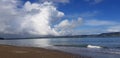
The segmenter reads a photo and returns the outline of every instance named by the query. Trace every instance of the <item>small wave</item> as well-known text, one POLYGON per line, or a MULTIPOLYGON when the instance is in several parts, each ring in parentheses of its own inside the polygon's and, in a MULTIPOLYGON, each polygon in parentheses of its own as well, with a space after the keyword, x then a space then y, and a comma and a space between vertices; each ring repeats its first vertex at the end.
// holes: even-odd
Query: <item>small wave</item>
POLYGON ((100 46, 88 45, 87 48, 103 48, 100 46))
POLYGON ((105 53, 115 54, 119 54, 120 56, 120 50, 118 49, 110 49, 106 51, 104 51, 104 53, 107 52, 105 53))

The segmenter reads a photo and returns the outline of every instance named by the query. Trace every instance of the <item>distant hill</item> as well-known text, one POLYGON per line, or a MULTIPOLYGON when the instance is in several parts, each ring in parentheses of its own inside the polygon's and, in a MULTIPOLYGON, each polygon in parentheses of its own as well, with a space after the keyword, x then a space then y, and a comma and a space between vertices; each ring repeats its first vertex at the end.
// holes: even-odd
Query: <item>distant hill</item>
POLYGON ((66 36, 51 36, 54 38, 81 38, 94 37, 120 37, 120 32, 108 32, 110 33, 105 33, 97 34, 85 35, 78 35, 66 36))
POLYGON ((37 37, 31 37, 19 38, 0 38, 1 40, 6 39, 34 39, 39 38, 37 39, 44 38, 90 38, 97 37, 97 38, 101 37, 105 38, 103 37, 120 37, 120 32, 108 32, 110 33, 105 33, 97 34, 85 35, 73 35, 61 36, 49 36, 37 37))
POLYGON ((107 37, 120 37, 120 32, 111 32, 109 33, 103 33, 98 35, 98 36, 107 37))

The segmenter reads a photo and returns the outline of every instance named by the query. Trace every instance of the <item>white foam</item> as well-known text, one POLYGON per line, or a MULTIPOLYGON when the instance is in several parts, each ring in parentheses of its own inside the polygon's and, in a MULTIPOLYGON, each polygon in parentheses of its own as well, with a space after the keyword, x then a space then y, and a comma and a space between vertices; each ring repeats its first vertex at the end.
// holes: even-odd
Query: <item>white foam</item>
POLYGON ((101 48, 103 47, 99 46, 88 45, 87 48, 101 48))

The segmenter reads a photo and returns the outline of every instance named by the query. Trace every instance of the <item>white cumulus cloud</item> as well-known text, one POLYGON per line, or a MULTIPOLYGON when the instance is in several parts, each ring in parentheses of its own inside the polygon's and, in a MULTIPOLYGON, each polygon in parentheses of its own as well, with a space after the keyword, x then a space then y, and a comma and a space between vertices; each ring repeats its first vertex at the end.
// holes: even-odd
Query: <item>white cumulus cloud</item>
POLYGON ((43 35, 59 35, 57 31, 54 30, 54 28, 51 28, 51 24, 57 20, 64 16, 64 13, 58 10, 57 9, 51 2, 45 2, 41 4, 35 3, 30 3, 29 1, 24 4, 23 7, 24 8, 17 8, 18 4, 20 4, 20 1, 14 0, 0 0, 0 26, 1 26, 0 30, 0 34, 16 34, 21 35, 19 34, 26 35, 40 35, 38 36, 43 35))
POLYGON ((23 23, 22 28, 27 29, 26 31, 29 30, 33 33, 43 35, 51 35, 52 34, 57 35, 57 32, 52 28, 51 28, 50 24, 55 20, 60 18, 65 15, 64 14, 64 13, 61 12, 56 9, 56 7, 54 7, 51 3, 47 2, 44 3, 39 5, 39 4, 34 3, 34 4, 29 3, 31 2, 26 2, 25 7, 25 9, 28 15, 25 17, 26 19, 23 23), (32 14, 35 13, 36 10, 37 11, 36 14, 32 14), (30 7, 31 5, 31 8, 28 8, 26 7, 30 7))
POLYGON ((62 19, 60 18, 64 16, 64 13, 58 10, 56 6, 53 5, 53 3, 55 2, 68 2, 70 0, 63 0, 57 1, 59 0, 52 0, 55 1, 52 3, 53 2, 44 2, 47 1, 52 1, 50 0, 46 0, 42 1, 45 3, 32 3, 29 1, 25 2, 25 3, 21 8, 17 7, 22 4, 20 3, 23 1, 13 0, 0 0, 0 27, 1 25, 0 32, 0 36, 7 37, 25 37, 38 36, 55 35, 64 35, 71 34, 74 30, 76 28, 80 26, 82 21, 82 18, 78 18, 77 20, 67 20, 67 19, 62 21, 58 24, 54 24, 57 20, 59 21, 62 19))

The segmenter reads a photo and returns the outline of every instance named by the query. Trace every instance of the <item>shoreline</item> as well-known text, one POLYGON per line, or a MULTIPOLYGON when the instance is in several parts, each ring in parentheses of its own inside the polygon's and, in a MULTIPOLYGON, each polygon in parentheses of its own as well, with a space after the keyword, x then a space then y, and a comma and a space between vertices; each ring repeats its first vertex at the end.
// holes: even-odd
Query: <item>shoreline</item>
POLYGON ((33 47, 23 47, 19 46, 5 45, 1 45, 0 43, 0 58, 89 58, 91 57, 80 56, 82 55, 77 55, 69 53, 56 50, 52 50, 43 48, 33 47))

